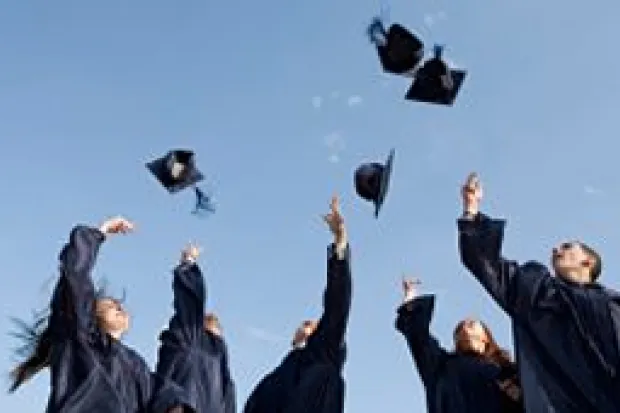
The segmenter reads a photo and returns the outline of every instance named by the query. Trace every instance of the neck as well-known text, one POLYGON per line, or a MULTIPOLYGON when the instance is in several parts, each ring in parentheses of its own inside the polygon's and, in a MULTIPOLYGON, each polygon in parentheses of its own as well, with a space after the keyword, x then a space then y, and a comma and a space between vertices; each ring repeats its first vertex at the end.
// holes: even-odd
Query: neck
POLYGON ((211 334, 219 338, 221 338, 221 333, 219 329, 212 328, 208 328, 207 331, 211 334))
POLYGON ((119 341, 120 341, 122 334, 122 332, 118 331, 111 331, 113 332, 108 332, 108 335, 114 339, 114 340, 119 341))

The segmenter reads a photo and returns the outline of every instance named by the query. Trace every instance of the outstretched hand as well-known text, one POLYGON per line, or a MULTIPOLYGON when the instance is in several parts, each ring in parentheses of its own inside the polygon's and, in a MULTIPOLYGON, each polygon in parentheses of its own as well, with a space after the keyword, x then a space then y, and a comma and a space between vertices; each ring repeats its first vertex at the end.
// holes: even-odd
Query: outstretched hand
POLYGON ((463 212, 468 215, 475 215, 479 212, 481 200, 483 196, 482 185, 480 180, 478 174, 474 172, 469 174, 464 184, 461 189, 461 194, 463 205, 463 212))
POLYGON ((201 249, 195 244, 191 243, 183 249, 181 255, 181 262, 184 263, 195 263, 197 260, 201 252, 201 249))
POLYGON ((105 221, 99 228, 102 233, 106 235, 117 234, 126 234, 134 230, 135 226, 132 222, 120 216, 112 218, 105 221))
POLYGON ((404 297, 404 301, 407 302, 415 298, 418 294, 417 290, 417 286, 421 284, 421 281, 417 279, 411 279, 403 277, 402 284, 403 291, 404 297))
POLYGON ((337 196, 333 196, 330 205, 330 212, 322 217, 326 223, 334 237, 334 243, 337 245, 342 245, 346 244, 347 240, 346 229, 344 224, 344 220, 340 212, 339 200, 337 196))

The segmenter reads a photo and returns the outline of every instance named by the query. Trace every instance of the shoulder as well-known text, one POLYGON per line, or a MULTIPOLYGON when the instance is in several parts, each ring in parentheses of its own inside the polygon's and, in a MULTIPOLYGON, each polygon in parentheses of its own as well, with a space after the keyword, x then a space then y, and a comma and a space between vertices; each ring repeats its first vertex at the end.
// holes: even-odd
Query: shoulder
POLYGON ((520 270, 524 272, 538 273, 545 274, 549 274, 550 276, 550 273, 547 267, 541 263, 537 261, 528 261, 526 262, 520 266, 520 270))
POLYGON ((557 281, 555 277, 553 277, 547 266, 537 261, 529 261, 519 266, 517 280, 521 284, 527 284, 533 287, 537 286, 540 287, 553 287, 557 281))
POLYGON ((598 285, 598 286, 610 300, 614 302, 619 305, 620 305, 620 292, 617 291, 613 289, 598 285))
POLYGON ((124 357, 127 362, 134 370, 139 371, 145 371, 150 372, 148 365, 145 360, 137 351, 121 342, 118 350, 123 352, 124 357))

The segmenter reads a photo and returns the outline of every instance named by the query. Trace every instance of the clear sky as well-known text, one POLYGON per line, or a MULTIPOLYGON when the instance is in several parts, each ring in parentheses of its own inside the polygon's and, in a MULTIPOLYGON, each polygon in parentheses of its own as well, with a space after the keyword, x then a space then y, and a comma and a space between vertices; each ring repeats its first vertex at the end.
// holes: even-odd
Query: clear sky
MULTIPOLYGON (((458 185, 470 170, 479 171, 486 186, 486 211, 509 218, 505 251, 512 258, 547 260, 547 252, 557 240, 579 237, 601 249, 605 260, 604 282, 617 287, 620 241, 617 225, 620 202, 617 170, 619 118, 616 98, 620 92, 620 58, 611 48, 620 34, 617 22, 620 5, 608 0, 586 5, 583 1, 391 1, 388 17, 418 31, 428 43, 447 43, 446 57, 470 71, 454 108, 424 106, 402 100, 408 81, 381 74, 376 54, 364 35, 365 26, 381 8, 379 1, 203 1, 126 0, 45 2, 5 0, 0 8, 0 139, 4 174, 0 211, 2 279, 0 331, 10 331, 9 315, 28 316, 31 309, 45 306, 56 272, 57 254, 74 223, 98 223, 104 218, 121 213, 138 222, 135 235, 111 240, 104 245, 95 274, 107 277, 116 291, 126 288, 134 325, 126 340, 154 364, 158 333, 171 314, 171 271, 185 242, 195 240, 206 248, 202 262, 209 282, 209 307, 219 313, 225 328, 241 407, 254 383, 285 356, 292 331, 301 319, 319 315, 325 279, 325 248, 331 237, 318 216, 327 210, 331 193, 340 192, 353 253, 354 296, 348 338, 350 354, 346 367, 347 412, 422 412, 425 396, 404 341, 394 329, 395 309, 401 298, 399 279, 404 271, 422 278, 425 291, 439 295, 432 330, 448 348, 453 325, 466 315, 480 316, 490 324, 503 344, 511 345, 508 321, 462 268, 457 257, 455 219, 459 213, 458 185), (144 169, 145 162, 176 147, 192 148, 214 194, 219 212, 205 220, 191 216, 192 193, 169 196, 144 169), (391 190, 379 220, 373 219, 371 206, 354 196, 352 173, 360 162, 384 159, 393 146, 397 150, 391 190)), ((42 412, 48 393, 48 376, 44 373, 13 396, 0 393, 0 403, 5 411, 42 412)), ((14 340, 2 339, 0 370, 9 371, 14 340)))

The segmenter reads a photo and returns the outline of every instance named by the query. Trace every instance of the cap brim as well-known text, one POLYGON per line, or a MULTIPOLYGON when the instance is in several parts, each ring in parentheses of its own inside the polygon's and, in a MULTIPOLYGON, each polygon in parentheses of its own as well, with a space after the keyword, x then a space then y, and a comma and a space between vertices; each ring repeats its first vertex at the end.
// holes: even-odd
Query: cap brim
POLYGON ((395 149, 392 149, 389 155, 381 175, 381 179, 380 183, 379 192, 377 199, 375 202, 375 218, 377 218, 380 210, 386 198, 389 187, 390 180, 393 167, 393 163, 395 155, 395 149))
POLYGON ((453 105, 463 83, 467 73, 465 70, 450 70, 454 84, 454 86, 448 95, 443 95, 436 90, 428 86, 424 83, 424 79, 416 78, 407 92, 405 96, 405 100, 415 101, 425 103, 449 106, 453 105))
POLYGON ((196 170, 192 171, 192 173, 182 181, 178 182, 170 182, 167 178, 165 159, 158 159, 146 164, 146 166, 159 182, 170 194, 174 194, 190 187, 203 180, 204 176, 200 171, 196 170))

